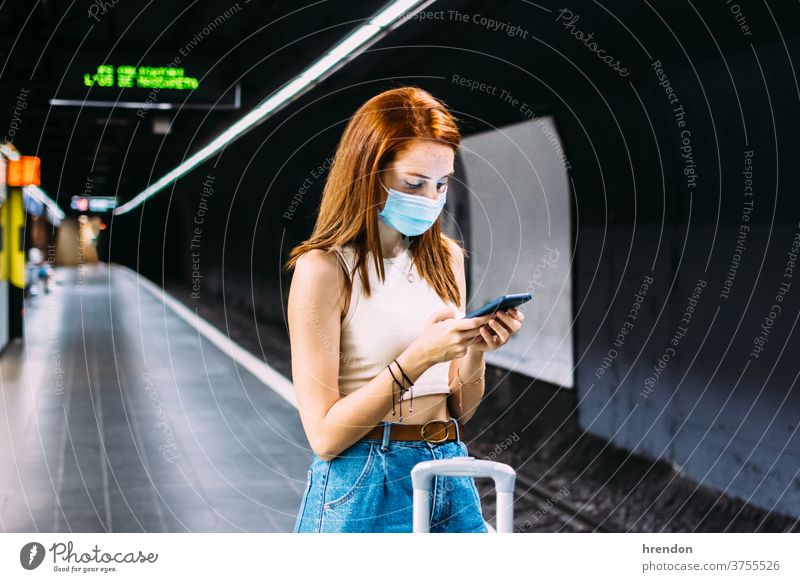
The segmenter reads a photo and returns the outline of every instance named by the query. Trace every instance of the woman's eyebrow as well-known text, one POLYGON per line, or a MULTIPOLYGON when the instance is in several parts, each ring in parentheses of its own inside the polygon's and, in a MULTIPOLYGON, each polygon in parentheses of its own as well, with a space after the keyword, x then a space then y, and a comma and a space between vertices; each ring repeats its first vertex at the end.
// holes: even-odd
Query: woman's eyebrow
MULTIPOLYGON (((426 179, 431 179, 430 177, 425 175, 413 172, 408 172, 408 174, 413 176, 420 177, 426 179)), ((453 177, 455 173, 455 171, 453 171, 442 177, 444 178, 453 177)))

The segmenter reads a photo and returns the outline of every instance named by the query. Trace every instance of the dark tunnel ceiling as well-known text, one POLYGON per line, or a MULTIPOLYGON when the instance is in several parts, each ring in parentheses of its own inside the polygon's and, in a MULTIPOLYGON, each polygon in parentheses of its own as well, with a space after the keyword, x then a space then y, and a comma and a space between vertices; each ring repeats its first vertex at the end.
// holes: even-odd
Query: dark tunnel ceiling
MULTIPOLYGON (((341 3, 323 2, 292 16, 288 15, 304 5, 286 0, 239 2, 238 8, 210 34, 202 35, 203 29, 238 2, 155 0, 151 3, 120 1, 92 20, 87 11, 98 3, 84 1, 73 3, 65 1, 41 1, 34 9, 24 2, 5 2, 0 9, 0 53, 3 63, 1 96, 3 113, 12 111, 21 89, 30 93, 15 144, 25 154, 41 156, 43 163, 43 188, 64 207, 69 196, 83 191, 87 174, 92 173, 95 194, 118 190, 122 198, 129 198, 146 186, 155 151, 160 149, 153 179, 175 166, 187 154, 185 145, 202 122, 202 132, 194 143, 204 143, 243 114, 353 27, 342 22, 368 17, 384 3, 374 0, 347 1, 348 15, 341 15, 341 3), (242 107, 239 111, 182 110, 175 118, 169 140, 153 133, 151 125, 156 118, 172 121, 173 112, 149 111, 132 141, 130 137, 138 119, 136 109, 50 106, 50 97, 83 98, 86 90, 79 85, 83 73, 93 72, 92 64, 133 64, 166 66, 179 51, 200 36, 201 40, 190 51, 185 75, 201 78, 207 71, 188 68, 189 58, 214 71, 208 74, 215 88, 229 87, 241 77, 242 107), (142 160, 142 172, 125 171, 119 184, 121 169, 142 160), (267 60, 253 73, 245 73, 277 48, 281 50, 267 60), (286 43, 315 32, 310 42, 286 43), (220 67, 213 64, 230 51, 220 67), (67 87, 76 78, 79 86, 67 87), (72 63, 68 80, 63 78, 72 63)), ((198 102, 214 102, 220 95, 205 95, 198 102)))
MULTIPOLYGON (((228 126, 350 31, 356 22, 371 15, 386 3, 381 0, 354 0, 299 3, 295 0, 205 1, 155 0, 150 3, 121 1, 104 3, 110 7, 103 12, 98 1, 41 1, 33 8, 23 2, 5 2, 0 9, 0 54, 3 64, 0 97, 7 118, 22 88, 30 92, 27 106, 15 143, 24 154, 38 154, 43 160, 43 188, 66 208, 69 195, 83 192, 86 175, 92 174, 95 194, 118 193, 122 201, 130 198, 228 126), (138 118, 135 109, 51 107, 49 98, 81 96, 81 76, 101 64, 134 64, 164 66, 227 9, 236 8, 232 15, 195 45, 184 62, 187 76, 202 77, 207 71, 212 92, 197 96, 196 102, 214 101, 239 79, 243 98, 240 111, 183 110, 178 114, 150 110, 145 120, 138 118), (154 120, 174 121, 169 139, 152 131, 154 120), (200 126, 190 151, 185 147, 200 126), (141 171, 130 171, 141 160, 141 171), (221 66, 213 66, 224 55, 221 66), (130 139, 138 122, 135 139, 130 139), (293 42, 308 34, 307 40, 293 42)), ((506 37, 496 34, 463 35, 463 29, 410 21, 375 46, 430 44, 468 47, 513 59, 506 37)), ((481 12, 495 18, 518 22, 526 13, 523 1, 437 1, 429 9, 481 12)), ((644 3, 607 2, 606 7, 624 11, 628 26, 653 15, 644 3)), ((592 19, 590 28, 613 49, 620 26, 610 17, 592 19)), ((389 70, 412 72, 418 51, 393 51, 389 70)), ((329 82, 351 82, 365 74, 355 61, 335 75, 329 82)), ((532 36, 552 36, 552 23, 534 19, 524 23, 532 36)), ((576 12, 598 11, 598 3, 582 0, 569 3, 576 12)), ((694 61, 702 60, 704 51, 714 51, 709 42, 690 49, 694 61)), ((651 2, 670 18, 674 2, 651 2)), ((785 34, 795 36, 798 22, 781 22, 785 34)), ((379 58, 362 56, 362 63, 379 64, 379 58)), ((710 16, 728 19, 730 15, 719 9, 710 16)), ((663 58, 680 58, 678 51, 671 50, 663 58)), ((765 22, 762 30, 774 31, 773 23, 765 22)), ((764 17, 765 11, 752 10, 753 17, 764 17)), ((540 2, 556 10, 563 4, 540 2)), ((681 27, 680 18, 670 24, 681 27)))

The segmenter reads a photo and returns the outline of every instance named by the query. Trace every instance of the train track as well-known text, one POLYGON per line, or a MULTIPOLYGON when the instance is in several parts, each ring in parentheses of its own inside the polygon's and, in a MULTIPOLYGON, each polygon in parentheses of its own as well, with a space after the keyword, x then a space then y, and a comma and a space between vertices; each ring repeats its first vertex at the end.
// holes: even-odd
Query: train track
POLYGON ((519 497, 526 498, 539 504, 550 501, 553 505, 547 511, 558 518, 562 523, 582 531, 611 533, 617 531, 605 525, 599 524, 596 519, 574 503, 562 497, 556 500, 558 493, 534 482, 532 479, 518 473, 516 477, 516 482, 527 490, 519 497))

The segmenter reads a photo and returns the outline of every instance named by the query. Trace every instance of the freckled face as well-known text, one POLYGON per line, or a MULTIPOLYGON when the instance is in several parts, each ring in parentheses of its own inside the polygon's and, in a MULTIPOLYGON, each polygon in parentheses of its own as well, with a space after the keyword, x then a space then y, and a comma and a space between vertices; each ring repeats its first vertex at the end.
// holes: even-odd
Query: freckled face
MULTIPOLYGON (((449 145, 429 140, 415 139, 393 162, 388 165, 381 178, 386 187, 408 194, 424 196, 436 200, 447 190, 448 182, 454 172, 454 151, 449 145)), ((381 188, 383 195, 383 204, 386 200, 387 192, 381 188)))

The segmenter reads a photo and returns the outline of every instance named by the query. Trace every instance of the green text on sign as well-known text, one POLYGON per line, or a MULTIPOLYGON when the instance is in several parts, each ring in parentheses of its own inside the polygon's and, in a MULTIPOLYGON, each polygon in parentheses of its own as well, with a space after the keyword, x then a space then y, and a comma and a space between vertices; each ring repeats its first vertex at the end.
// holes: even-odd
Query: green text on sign
POLYGON ((184 68, 168 67, 132 66, 126 65, 115 67, 111 65, 102 65, 97 67, 97 72, 93 74, 89 73, 84 74, 84 85, 89 86, 135 88, 191 90, 197 88, 199 84, 197 79, 193 77, 184 77, 184 68))

